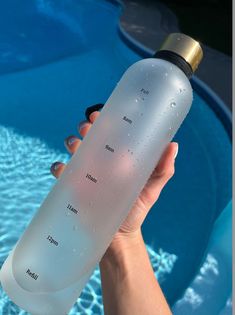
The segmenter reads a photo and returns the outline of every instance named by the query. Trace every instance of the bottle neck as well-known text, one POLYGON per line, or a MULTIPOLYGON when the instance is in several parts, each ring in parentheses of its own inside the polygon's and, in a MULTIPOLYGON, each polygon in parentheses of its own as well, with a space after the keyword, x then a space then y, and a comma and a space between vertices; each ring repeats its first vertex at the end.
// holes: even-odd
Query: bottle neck
POLYGON ((160 50, 156 52, 153 57, 156 58, 162 59, 170 62, 174 64, 182 70, 189 79, 192 76, 193 72, 191 66, 179 55, 171 51, 167 50, 160 50))

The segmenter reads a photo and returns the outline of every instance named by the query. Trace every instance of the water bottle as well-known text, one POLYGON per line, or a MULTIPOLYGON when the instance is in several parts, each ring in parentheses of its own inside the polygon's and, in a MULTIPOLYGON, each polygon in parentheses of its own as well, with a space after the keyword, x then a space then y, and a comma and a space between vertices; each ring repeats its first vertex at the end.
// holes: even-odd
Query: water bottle
POLYGON ((168 36, 159 50, 153 57, 141 60, 133 64, 124 74, 107 101, 98 117, 76 153, 72 157, 61 177, 54 186, 3 264, 0 274, 2 287, 13 301, 22 308, 35 315, 66 315, 75 302, 89 278, 111 242, 114 235, 127 215, 157 164, 167 146, 174 136, 189 111, 192 101, 192 90, 189 79, 197 67, 202 57, 202 50, 199 43, 187 35, 174 33, 168 36))

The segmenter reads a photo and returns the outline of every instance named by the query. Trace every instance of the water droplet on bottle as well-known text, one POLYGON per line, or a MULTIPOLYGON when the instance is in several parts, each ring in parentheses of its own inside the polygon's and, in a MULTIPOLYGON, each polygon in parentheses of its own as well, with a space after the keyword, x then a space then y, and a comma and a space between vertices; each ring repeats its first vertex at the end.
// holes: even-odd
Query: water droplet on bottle
POLYGON ((74 231, 78 230, 78 226, 76 225, 74 225, 73 228, 74 231))
POLYGON ((133 152, 131 152, 131 155, 133 155, 133 152))
POLYGON ((130 149, 128 149, 128 152, 130 152, 130 149))
POLYGON ((176 103, 175 102, 171 102, 170 105, 172 108, 176 107, 176 103))
POLYGON ((170 136, 171 137, 173 133, 173 128, 171 127, 169 127, 168 136, 170 136))
POLYGON ((166 78, 168 75, 168 73, 166 71, 164 75, 165 75, 166 78))
POLYGON ((182 39, 179 37, 177 37, 178 42, 180 40, 182 39))
POLYGON ((67 210, 66 216, 70 216, 72 214, 68 211, 67 210))
POLYGON ((140 113, 140 116, 143 116, 143 113, 140 113))
POLYGON ((127 135, 129 138, 130 134, 130 133, 128 133, 127 135))
POLYGON ((183 90, 180 88, 179 89, 179 93, 182 93, 183 90))
POLYGON ((74 248, 71 250, 75 253, 76 252, 76 248, 74 248))
POLYGON ((135 102, 138 103, 139 99, 135 99, 135 102))

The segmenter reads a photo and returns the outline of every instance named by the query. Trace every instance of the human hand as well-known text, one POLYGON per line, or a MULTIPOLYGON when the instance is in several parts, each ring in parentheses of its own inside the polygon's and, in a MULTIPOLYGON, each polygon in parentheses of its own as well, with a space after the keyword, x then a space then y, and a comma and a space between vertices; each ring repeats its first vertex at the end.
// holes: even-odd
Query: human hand
MULTIPOLYGON (((178 152, 178 144, 172 141, 168 146, 147 182, 125 220, 120 227, 118 231, 115 235, 109 248, 115 250, 124 242, 126 246, 127 240, 133 242, 138 241, 141 234, 141 226, 151 208, 157 200, 162 190, 168 181, 174 174, 174 164, 175 158, 178 152)), ((84 138, 91 128, 93 123, 101 113, 98 111, 94 111, 89 116, 89 121, 82 121, 79 125, 78 130, 81 136, 84 138)), ((76 136, 68 136, 64 142, 69 153, 74 154, 79 148, 82 142, 83 141, 76 136)), ((66 167, 65 163, 59 162, 52 163, 51 170, 52 174, 57 178, 62 174, 66 167)))

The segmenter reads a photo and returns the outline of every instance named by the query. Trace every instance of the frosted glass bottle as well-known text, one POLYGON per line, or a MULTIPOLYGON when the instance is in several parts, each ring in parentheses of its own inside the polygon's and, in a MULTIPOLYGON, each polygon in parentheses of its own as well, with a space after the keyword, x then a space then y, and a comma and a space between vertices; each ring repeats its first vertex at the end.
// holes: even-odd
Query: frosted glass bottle
MULTIPOLYGON (((89 278, 111 241, 113 236, 125 218, 155 167, 167 145, 172 139, 189 111, 192 101, 192 89, 188 78, 182 69, 173 63, 161 58, 148 58, 133 64, 125 73, 104 106, 98 118, 84 139, 79 149, 68 164, 65 171, 56 183, 6 260, 1 270, 0 277, 3 288, 14 302, 24 309, 35 315, 61 315, 66 314, 75 302, 89 278)), ((186 35, 179 34, 183 45, 186 35)))

